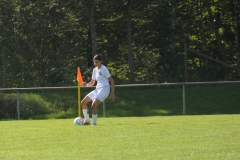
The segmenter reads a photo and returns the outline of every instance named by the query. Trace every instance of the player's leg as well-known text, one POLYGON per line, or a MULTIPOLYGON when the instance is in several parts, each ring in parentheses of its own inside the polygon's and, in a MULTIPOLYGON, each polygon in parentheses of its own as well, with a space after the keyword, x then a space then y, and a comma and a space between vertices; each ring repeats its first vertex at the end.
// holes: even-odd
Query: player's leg
POLYGON ((92 103, 92 107, 91 105, 92 109, 93 126, 94 125, 98 124, 97 123, 98 109, 97 108, 101 102, 100 100, 96 99, 94 99, 92 103))
POLYGON ((88 110, 87 104, 93 100, 87 96, 81 101, 82 111, 85 118, 84 123, 84 124, 88 125, 86 124, 90 124, 90 122, 88 110))
POLYGON ((97 123, 98 111, 97 107, 98 109, 99 104, 105 100, 108 96, 110 92, 110 88, 105 88, 98 90, 96 96, 97 97, 93 100, 92 105, 92 111, 93 125, 96 125, 97 123))
POLYGON ((82 101, 82 108, 85 119, 85 120, 84 124, 87 125, 91 124, 90 123, 89 115, 88 110, 87 104, 91 101, 93 101, 95 98, 97 94, 97 90, 96 89, 92 91, 87 95, 85 97, 82 101))
POLYGON ((82 110, 85 118, 84 125, 90 125, 90 121, 89 117, 88 108, 87 104, 95 99, 97 94, 97 90, 96 89, 92 91, 87 95, 85 97, 82 101, 81 103, 82 105, 82 110))
POLYGON ((87 104, 92 101, 92 99, 87 96, 85 97, 84 98, 81 102, 82 109, 87 109, 87 107, 88 109, 87 104))
POLYGON ((98 109, 97 108, 101 102, 100 100, 96 99, 94 99, 92 103, 92 107, 91 105, 92 109, 92 114, 95 114, 93 115, 98 114, 98 109))

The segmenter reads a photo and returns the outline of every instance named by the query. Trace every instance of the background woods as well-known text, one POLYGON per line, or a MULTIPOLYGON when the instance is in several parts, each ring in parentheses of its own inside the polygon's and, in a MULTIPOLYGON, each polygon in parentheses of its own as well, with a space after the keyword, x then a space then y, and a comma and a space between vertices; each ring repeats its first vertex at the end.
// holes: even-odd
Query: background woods
MULTIPOLYGON (((239 0, 181 0, 160 0, 142 1, 124 0, 120 1, 114 0, 107 1, 93 0, 88 1, 64 0, 38 0, 34 1, 26 0, 0 0, 0 11, 0 87, 22 87, 75 85, 76 69, 80 65, 85 81, 90 80, 93 65, 91 57, 97 53, 103 54, 105 58, 104 63, 109 69, 117 84, 136 83, 155 83, 184 81, 184 42, 190 48, 235 67, 240 67, 240 51, 239 47, 240 25, 240 7, 239 0)), ((189 69, 189 81, 239 80, 237 71, 191 53, 188 54, 189 69)))

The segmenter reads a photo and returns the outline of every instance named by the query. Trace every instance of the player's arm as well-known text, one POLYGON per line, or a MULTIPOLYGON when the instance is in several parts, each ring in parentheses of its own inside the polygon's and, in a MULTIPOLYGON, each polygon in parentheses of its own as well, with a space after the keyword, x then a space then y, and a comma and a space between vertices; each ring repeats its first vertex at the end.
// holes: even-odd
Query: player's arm
POLYGON ((87 82, 87 86, 93 86, 95 84, 95 80, 91 80, 88 84, 87 82))
POLYGON ((89 83, 83 82, 83 86, 93 86, 95 84, 95 80, 91 80, 89 83))
POLYGON ((108 79, 110 83, 111 87, 111 91, 110 98, 111 96, 112 100, 115 100, 116 96, 115 98, 115 92, 114 94, 115 89, 115 85, 114 81, 112 77, 109 77, 108 79))

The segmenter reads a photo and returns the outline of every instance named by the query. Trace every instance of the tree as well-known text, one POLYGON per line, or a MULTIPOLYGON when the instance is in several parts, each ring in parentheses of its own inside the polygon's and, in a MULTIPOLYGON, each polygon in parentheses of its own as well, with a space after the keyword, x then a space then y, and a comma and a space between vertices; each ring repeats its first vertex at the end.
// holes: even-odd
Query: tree
POLYGON ((96 34, 95 21, 95 17, 94 13, 95 9, 95 0, 91 0, 87 1, 88 0, 83 0, 84 9, 85 9, 89 22, 90 32, 91 38, 92 52, 92 56, 91 60, 97 53, 97 46, 98 48, 96 34), (88 2, 88 6, 87 4, 88 2))
MULTIPOLYGON (((147 1, 141 0, 135 3, 131 0, 120 1, 116 0, 105 1, 95 0, 70 1, 64 0, 41 0, 31 1, 1 0, 0 5, 0 35, 1 47, 0 66, 1 86, 16 87, 51 86, 74 85, 76 67, 80 66, 85 80, 89 80, 93 66, 92 59, 95 54, 100 53, 105 57, 104 62, 108 67, 117 84, 134 83, 154 83, 183 81, 183 46, 186 42, 189 47, 216 59, 222 60, 231 65, 236 66, 240 64, 239 29, 239 0, 208 1, 204 0, 157 0, 147 1)), ((239 78, 235 70, 225 68, 191 53, 188 60, 189 64, 189 81, 217 80, 234 80, 239 78)))
POLYGON ((226 62, 226 57, 225 48, 223 44, 222 45, 222 40, 219 32, 219 28, 217 24, 216 24, 219 19, 219 18, 216 17, 219 16, 220 16, 218 12, 214 15, 216 16, 214 18, 213 15, 211 7, 211 2, 208 1, 210 0, 207 0, 205 1, 209 17, 209 20, 211 24, 212 28, 213 31, 217 40, 218 45, 220 49, 221 53, 222 56, 224 61, 226 62))
MULTIPOLYGON (((239 4, 238 0, 235 0, 234 3, 234 15, 235 31, 236 47, 236 53, 237 61, 238 63, 237 65, 240 69, 240 29, 239 14, 239 4)), ((239 76, 240 75, 240 71, 238 71, 239 76)))
POLYGON ((172 38, 171 37, 172 43, 172 48, 171 46, 172 50, 171 48, 173 62, 172 66, 173 65, 172 69, 173 71, 171 72, 175 72, 175 66, 176 50, 176 41, 175 32, 176 28, 175 25, 176 21, 175 23, 176 14, 175 10, 176 6, 175 0, 171 0, 171 17, 172 15, 171 20, 172 38))
POLYGON ((134 77, 133 61, 132 50, 131 46, 132 42, 132 35, 131 33, 132 27, 131 23, 132 25, 132 8, 133 0, 128 0, 127 4, 128 8, 128 14, 127 29, 127 40, 128 56, 128 60, 130 72, 130 82, 133 83, 135 82, 134 77))

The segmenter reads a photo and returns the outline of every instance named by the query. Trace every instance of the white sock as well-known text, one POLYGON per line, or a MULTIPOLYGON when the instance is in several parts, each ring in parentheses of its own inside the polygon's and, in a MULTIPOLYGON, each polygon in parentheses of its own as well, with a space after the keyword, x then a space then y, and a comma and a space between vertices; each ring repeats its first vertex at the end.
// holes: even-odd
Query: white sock
POLYGON ((97 120, 98 114, 95 115, 93 114, 92 113, 93 125, 96 125, 97 124, 97 120))
POLYGON ((82 109, 84 117, 85 117, 85 121, 89 121, 89 118, 88 109, 82 109))

